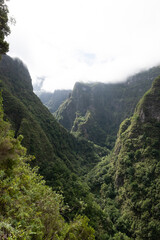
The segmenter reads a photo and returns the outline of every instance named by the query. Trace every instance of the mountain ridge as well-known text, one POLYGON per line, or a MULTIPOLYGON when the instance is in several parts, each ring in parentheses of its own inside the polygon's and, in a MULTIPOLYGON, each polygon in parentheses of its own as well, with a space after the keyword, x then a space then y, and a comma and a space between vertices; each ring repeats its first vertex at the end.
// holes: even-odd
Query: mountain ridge
MULTIPOLYGON (((78 144, 80 145, 74 137, 68 133, 63 127, 59 125, 55 119, 46 107, 44 107, 38 97, 34 94, 29 73, 25 66, 19 61, 14 60, 7 56, 3 56, 0 66, 1 87, 3 90, 4 103, 4 107, 5 113, 15 128, 16 135, 20 134, 25 135, 30 133, 29 128, 34 132, 31 122, 34 122, 34 129, 37 125, 39 129, 37 131, 38 135, 41 132, 41 134, 47 143, 48 146, 50 146, 50 140, 52 144, 52 151, 50 148, 49 152, 57 152, 58 148, 60 149, 61 153, 63 153, 62 144, 64 149, 66 144, 71 147, 75 144, 75 149, 78 148, 78 144), (64 138, 68 139, 68 143, 64 142, 62 137, 60 137, 61 134, 65 136, 64 138), (56 139, 59 146, 56 146, 53 140, 52 135, 56 139), (27 123, 28 125, 27 132, 25 129, 25 124, 27 128, 27 123), (28 79, 24 78, 28 73, 28 79), (25 80, 25 84, 23 86, 23 80, 25 80), (23 70, 25 71, 25 75, 23 75, 23 70), (12 106, 15 109, 12 112, 12 106), (40 128, 43 129, 43 133, 40 130, 40 128), (17 109, 14 107, 17 104, 17 109), (16 67, 13 67, 15 63, 16 67), (31 120, 27 122, 27 119, 31 120), (8 68, 11 69, 9 72, 8 68), (72 145, 70 142, 71 139, 72 145), (55 129, 59 129, 58 131, 55 129), (61 141, 57 139, 61 139, 61 141)), ((33 140, 31 135, 29 140, 34 141, 34 137, 33 140)), ((40 155, 37 155, 38 159, 42 159, 40 155)), ((31 144, 29 143, 27 147, 34 144, 33 143, 31 144)), ((24 141, 27 141, 27 137, 25 137, 24 141)), ((59 154, 63 156, 63 154, 58 153, 59 154)), ((38 149, 37 153, 40 151, 38 149)), ((46 159, 48 158, 46 155, 46 159)), ((45 153, 45 151, 42 152, 45 153)))
POLYGON ((22 145, 28 148, 28 154, 33 154, 36 158, 32 161, 30 163, 32 167, 38 166, 39 172, 44 178, 47 185, 51 186, 53 190, 63 193, 64 201, 65 205, 67 206, 63 212, 63 216, 68 222, 78 215, 85 215, 91 218, 90 224, 96 231, 97 239, 107 231, 112 231, 112 226, 107 226, 108 222, 106 214, 104 214, 99 205, 95 202, 94 195, 89 192, 89 187, 84 179, 87 172, 94 167, 96 163, 100 161, 102 156, 104 156, 110 152, 108 150, 92 144, 84 139, 77 139, 72 135, 57 122, 53 116, 40 100, 32 91, 30 77, 25 82, 23 87, 23 71, 24 67, 26 72, 26 67, 7 56, 3 56, 0 64, 0 87, 2 91, 5 119, 11 123, 12 128, 15 132, 15 137, 23 135, 22 145), (1 68, 4 64, 6 68, 1 68), (99 226, 103 226, 102 230, 99 226), (18 69, 18 76, 17 73, 17 67, 18 69), (12 68, 10 69, 10 63, 12 68))
MULTIPOLYGON (((3 90, 5 117, 11 121, 13 127, 16 131, 15 137, 24 134, 24 141, 31 148, 29 151, 40 155, 36 162, 32 165, 39 165, 40 169, 40 173, 44 176, 48 184, 55 190, 62 190, 64 194, 64 202, 70 207, 63 212, 65 219, 73 219, 76 214, 85 214, 91 219, 90 224, 96 231, 96 239, 101 240, 111 239, 116 240, 120 238, 127 240, 134 239, 139 240, 156 240, 159 233, 159 212, 158 212, 160 196, 155 192, 159 192, 159 179, 160 173, 159 162, 160 150, 159 152, 160 140, 160 100, 160 77, 154 81, 151 89, 142 97, 137 106, 132 117, 128 118, 122 122, 119 129, 118 136, 115 146, 110 156, 104 148, 96 146, 84 139, 79 140, 70 134, 61 126, 56 121, 49 111, 41 102, 33 92, 31 88, 30 76, 22 88, 23 82, 22 65, 16 61, 17 66, 21 66, 18 72, 14 73, 14 67, 8 76, 7 66, 9 68, 9 63, 2 72, 0 63, 0 77, 1 81, 0 85, 3 90)), ((81 119, 82 122, 92 120, 93 115, 88 111, 86 114, 86 119, 81 119)), ((79 106, 84 110, 84 106, 82 101, 79 106)), ((87 101, 94 102, 93 98, 89 98, 87 101)), ((103 83, 98 90, 104 89, 103 83)), ((14 60, 8 59, 14 65, 14 60)), ((7 62, 8 56, 4 56, 7 62)), ((87 92, 85 87, 84 94, 87 92)), ((91 105, 90 111, 93 110, 91 105)), ((119 90, 117 94, 119 98, 119 90)), ((83 100, 83 93, 81 96, 83 100)))
POLYGON ((159 148, 160 144, 160 77, 159 77, 153 81, 151 89, 145 93, 145 94, 139 102, 134 112, 133 116, 123 121, 120 126, 115 146, 111 155, 102 160, 88 175, 88 182, 91 188, 96 194, 101 203, 102 208, 107 211, 114 225, 119 232, 122 239, 151 240, 158 240, 160 235, 160 224, 159 219, 160 213, 159 209, 160 193, 160 164, 159 162, 160 152, 159 148))
POLYGON ((107 147, 111 149, 113 148, 116 137, 120 123, 126 118, 131 116, 133 113, 137 103, 143 95, 151 86, 153 79, 159 75, 160 75, 160 66, 155 67, 131 77, 124 83, 111 84, 99 83, 92 83, 88 84, 82 83, 76 83, 73 90, 71 95, 59 108, 54 115, 59 122, 74 135, 77 136, 83 137, 93 142, 98 145, 107 147))

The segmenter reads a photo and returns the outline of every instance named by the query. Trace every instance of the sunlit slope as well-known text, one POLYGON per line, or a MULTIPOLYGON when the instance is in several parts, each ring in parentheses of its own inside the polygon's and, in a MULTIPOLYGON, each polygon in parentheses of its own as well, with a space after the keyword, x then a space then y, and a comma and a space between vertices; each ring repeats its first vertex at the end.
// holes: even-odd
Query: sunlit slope
POLYGON ((96 194, 100 200, 101 206, 110 216, 117 231, 121 232, 120 236, 124 239, 128 239, 126 236, 130 239, 143 240, 158 240, 160 235, 160 210, 159 206, 160 200, 160 78, 157 78, 153 83, 151 90, 149 90, 139 102, 133 115, 133 117, 126 119, 120 126, 118 136, 113 153, 96 166, 88 175, 88 182, 93 192, 96 192, 96 194))

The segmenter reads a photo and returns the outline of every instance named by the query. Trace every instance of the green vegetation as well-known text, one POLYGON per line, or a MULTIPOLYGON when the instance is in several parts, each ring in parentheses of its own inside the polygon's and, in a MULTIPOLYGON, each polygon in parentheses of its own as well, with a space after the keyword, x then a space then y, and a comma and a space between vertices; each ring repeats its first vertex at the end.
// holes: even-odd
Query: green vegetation
POLYGON ((144 96, 140 102, 128 128, 122 133, 120 135, 117 141, 117 146, 115 150, 119 152, 116 162, 117 161, 115 177, 115 181, 118 192, 118 200, 121 205, 122 220, 124 218, 129 227, 130 234, 136 239, 157 239, 160 234, 159 209, 158 205, 160 200, 160 189, 159 180, 160 182, 159 161, 160 127, 159 121, 160 111, 159 99, 160 95, 160 77, 154 82, 151 90, 144 96))
POLYGON ((92 191, 96 191, 97 199, 104 210, 107 211, 117 231, 124 234, 130 239, 143 240, 141 239, 158 240, 160 235, 160 223, 159 219, 160 213, 159 205, 160 199, 160 175, 159 160, 160 152, 159 148, 160 144, 160 100, 160 78, 157 78, 154 82, 151 90, 146 93, 137 106, 137 108, 132 118, 125 120, 121 125, 115 147, 113 153, 96 166, 88 175, 88 181, 91 187, 92 191))
POLYGON ((76 83, 72 93, 70 97, 61 105, 55 115, 58 121, 67 129, 76 136, 83 137, 93 142, 98 145, 112 149, 114 146, 118 130, 120 124, 125 118, 130 117, 133 113, 137 103, 143 95, 151 86, 152 82, 154 78, 160 75, 160 67, 154 67, 147 71, 142 72, 131 77, 127 79, 125 83, 109 84, 98 83, 92 84, 76 83))
MULTIPOLYGON (((0 84, 4 100, 4 113, 2 107, 2 99, 0 95, 0 239, 31 240, 131 240, 159 240, 160 232, 160 128, 160 77, 155 80, 151 88, 139 102, 132 117, 130 115, 142 92, 143 85, 148 89, 154 75, 159 74, 159 66, 129 79, 127 83, 115 85, 95 84, 85 84, 77 83, 71 96, 61 106, 56 116, 62 121, 65 117, 65 127, 70 129, 73 134, 68 133, 62 126, 58 124, 52 115, 36 96, 33 92, 30 75, 27 69, 19 59, 14 60, 7 56, 3 56, 0 66, 0 84), (99 145, 112 147, 119 122, 127 116, 120 126, 116 143, 111 155, 106 148, 99 145), (85 140, 89 138, 92 142, 85 140)), ((0 14, 4 19, 4 24, 7 24, 7 8, 5 8, 4 1, 1 1, 0 14)), ((3 27, 0 31, 4 33, 0 40, 1 51, 3 49, 4 37, 10 31, 3 27)))
MULTIPOLYGON (((57 234, 60 239, 73 239, 84 238, 82 229, 85 224, 86 239, 93 238, 93 227, 95 230, 95 238, 98 240, 135 239, 139 240, 144 239, 154 240, 159 233, 158 207, 159 201, 159 187, 158 183, 159 173, 159 165, 158 161, 159 157, 159 117, 160 113, 159 100, 159 79, 155 81, 153 87, 142 99, 138 105, 133 117, 125 120, 120 127, 115 147, 111 154, 104 148, 97 145, 94 145, 83 138, 79 139, 70 134, 61 126, 56 121, 50 112, 42 104, 33 92, 31 82, 28 71, 24 65, 18 60, 14 60, 5 55, 0 64, 0 69, 1 87, 3 91, 5 118, 9 120, 14 131, 15 143, 20 146, 20 134, 25 135, 22 144, 27 148, 27 153, 35 155, 36 159, 30 161, 22 147, 19 147, 20 151, 20 157, 17 156, 17 162, 11 171, 8 166, 14 161, 5 162, 1 165, 2 175, 1 181, 5 184, 5 189, 15 185, 17 191, 13 192, 9 189, 9 194, 13 195, 13 200, 7 195, 7 202, 6 206, 10 205, 10 210, 4 210, 10 214, 13 207, 13 215, 7 215, 7 213, 3 213, 2 229, 4 229, 3 235, 6 234, 25 234, 33 239, 32 233, 36 232, 35 239, 47 238, 45 234, 52 234, 55 228, 47 222, 51 218, 48 214, 44 223, 41 215, 37 216, 37 212, 42 211, 37 204, 37 201, 50 205, 50 198, 52 195, 52 201, 57 208, 57 234), (40 166, 38 171, 44 178, 47 184, 55 191, 59 193, 58 195, 49 188, 45 186, 45 182, 38 176, 34 166, 40 166), (20 223, 21 227, 20 230, 18 226, 19 217, 14 218, 13 216, 21 213, 28 216, 23 218, 24 224, 20 223), (8 180, 5 182, 3 176, 3 171, 5 171, 5 175, 8 180), (19 176, 23 175, 23 171, 26 177, 19 180, 19 176), (30 225, 29 219, 35 226, 34 230, 30 225), (49 233, 45 230, 45 223, 47 223, 49 233), (33 167, 33 171, 29 168, 28 162, 33 167), (17 210, 15 202, 21 206, 17 210), (32 210, 28 208, 28 204, 31 206, 32 210), (29 227, 24 230, 24 225, 29 227), (25 160, 20 162, 20 158, 25 160), (23 185, 25 190, 22 192, 23 185), (63 198, 64 206, 62 203, 63 198)), ((83 116, 78 111, 74 126, 75 128, 80 126, 89 121, 93 122, 92 108, 83 116)), ((7 194, 8 190, 2 194, 7 194)), ((8 149, 5 153, 9 154, 8 149)), ((51 214, 54 215, 51 208, 51 214)))
POLYGON ((44 180, 37 173, 37 168, 31 169, 28 163, 32 157, 26 155, 26 149, 21 144, 22 136, 19 136, 17 139, 13 138, 13 131, 10 130, 10 125, 3 120, 2 101, 0 103, 0 187, 1 185, 0 194, 0 239, 50 239, 61 240, 78 239, 95 240, 94 231, 88 224, 88 217, 77 216, 71 223, 66 223, 60 212, 63 212, 65 208, 62 201, 62 197, 54 192, 53 192, 51 188, 46 186, 44 180))
POLYGON ((0 3, 0 55, 5 53, 8 52, 9 48, 9 44, 5 41, 5 37, 9 35, 10 31, 10 29, 8 25, 8 8, 6 4, 5 5, 5 0, 1 0, 0 3))
POLYGON ((30 163, 32 167, 39 165, 39 172, 44 178, 47 184, 52 187, 54 191, 62 192, 64 197, 64 202, 67 207, 63 212, 63 217, 68 221, 74 219, 78 214, 85 215, 89 218, 93 217, 89 224, 95 228, 97 239, 101 239, 101 236, 113 230, 109 223, 108 216, 104 213, 96 202, 94 197, 84 180, 84 175, 100 161, 102 156, 106 155, 108 151, 98 146, 93 145, 84 139, 77 139, 66 131, 63 127, 58 124, 52 115, 33 92, 30 77, 28 71, 21 61, 17 60, 14 60, 7 56, 3 56, 0 67, 1 88, 3 91, 5 118, 9 120, 15 133, 16 138, 20 135, 24 136, 22 142, 23 146, 27 147, 27 153, 35 156, 36 158, 30 163))
POLYGON ((99 154, 101 157, 101 150, 96 149, 96 154, 94 149, 94 145, 84 140, 78 140, 68 133, 64 128, 59 125, 47 109, 42 104, 38 98, 33 92, 30 77, 28 71, 22 63, 18 60, 14 60, 4 55, 0 65, 1 90, 3 88, 4 109, 6 117, 12 124, 16 137, 20 134, 25 135, 23 142, 24 146, 28 148, 28 153, 35 155, 39 160, 38 164, 42 165, 41 169, 44 169, 44 160, 55 165, 57 161, 61 164, 63 170, 66 167, 76 173, 80 174, 84 173, 94 166, 100 159, 99 154))

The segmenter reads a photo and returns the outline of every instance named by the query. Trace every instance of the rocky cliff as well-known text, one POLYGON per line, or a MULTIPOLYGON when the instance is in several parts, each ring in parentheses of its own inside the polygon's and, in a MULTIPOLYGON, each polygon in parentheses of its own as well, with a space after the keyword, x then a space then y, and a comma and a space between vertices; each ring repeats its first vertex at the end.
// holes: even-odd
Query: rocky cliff
POLYGON ((156 67, 149 70, 135 75, 131 77, 124 83, 110 84, 96 83, 92 84, 76 83, 74 87, 73 91, 71 95, 59 108, 55 115, 59 122, 67 129, 77 136, 82 136, 89 140, 90 140, 99 145, 103 146, 107 146, 108 148, 112 148, 114 144, 120 123, 127 117, 130 117, 133 113, 136 105, 145 92, 150 88, 153 80, 156 77, 160 74, 160 67, 156 67))

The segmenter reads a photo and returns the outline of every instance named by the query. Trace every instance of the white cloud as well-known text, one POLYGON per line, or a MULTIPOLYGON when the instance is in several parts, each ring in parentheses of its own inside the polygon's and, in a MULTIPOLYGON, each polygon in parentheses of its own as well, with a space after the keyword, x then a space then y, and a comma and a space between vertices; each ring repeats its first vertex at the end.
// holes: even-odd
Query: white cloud
POLYGON ((147 68, 155 65, 160 62, 160 34, 159 30, 160 24, 160 16, 159 14, 160 4, 159 0, 61 0, 48 0, 44 1, 40 0, 14 0, 9 3, 10 14, 15 16, 17 22, 15 27, 12 27, 12 32, 9 38, 10 44, 10 55, 21 58, 27 65, 31 74, 33 81, 35 81, 37 76, 47 76, 43 86, 47 90, 53 90, 57 88, 72 88, 76 81, 99 81, 108 82, 121 80, 131 73, 131 74, 143 68, 147 68))

